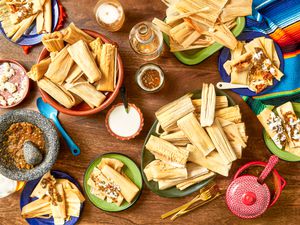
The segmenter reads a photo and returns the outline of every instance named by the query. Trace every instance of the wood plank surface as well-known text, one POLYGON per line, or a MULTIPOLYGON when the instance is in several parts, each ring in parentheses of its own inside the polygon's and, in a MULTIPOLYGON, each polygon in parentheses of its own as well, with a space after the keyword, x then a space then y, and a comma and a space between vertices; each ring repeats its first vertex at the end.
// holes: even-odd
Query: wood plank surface
MULTIPOLYGON (((124 62, 125 82, 128 92, 129 102, 134 103, 142 109, 145 119, 145 125, 141 134, 132 141, 120 141, 110 136, 105 127, 104 121, 107 110, 93 116, 81 117, 76 117, 60 114, 59 118, 64 127, 81 149, 82 153, 77 158, 72 155, 61 138, 61 148, 58 159, 53 168, 67 172, 82 184, 84 173, 90 162, 101 154, 109 152, 118 152, 128 155, 140 166, 142 144, 155 118, 153 113, 161 106, 189 92, 200 88, 203 82, 215 83, 220 81, 217 65, 218 52, 197 66, 187 66, 180 63, 169 51, 166 45, 163 54, 159 59, 153 61, 161 66, 166 76, 166 84, 160 92, 152 94, 146 93, 139 89, 135 82, 135 72, 145 61, 141 60, 131 49, 128 40, 129 30, 137 23, 144 20, 151 21, 153 17, 163 18, 165 14, 165 5, 159 0, 122 0, 126 16, 125 26, 118 32, 111 33, 99 28, 93 14, 93 8, 96 3, 96 0, 62 0, 63 4, 67 10, 68 16, 67 24, 72 21, 81 28, 87 28, 103 33, 118 44, 120 53, 124 62)), ((144 186, 141 197, 134 207, 120 213, 108 213, 100 211, 87 200, 79 222, 82 225, 110 224, 115 225, 140 224, 202 224, 226 224, 230 225, 237 224, 298 224, 300 216, 300 190, 299 186, 300 176, 300 164, 280 161, 276 167, 281 175, 287 180, 287 185, 277 203, 259 218, 252 220, 241 220, 230 213, 226 206, 224 196, 214 201, 208 205, 189 214, 171 223, 170 220, 161 220, 159 215, 190 200, 196 193, 184 198, 174 199, 163 198, 156 195, 144 186)), ((239 96, 230 91, 226 92, 240 105, 243 117, 249 137, 248 146, 244 151, 242 159, 234 162, 228 178, 217 176, 216 181, 224 191, 228 187, 235 172, 241 165, 254 160, 266 161, 271 154, 265 146, 262 136, 262 127, 254 114, 239 96)), ((10 58, 15 59, 21 63, 28 69, 35 63, 42 48, 41 45, 34 47, 29 55, 24 55, 22 49, 0 36, 0 58, 10 58)), ((9 197, 0 200, 0 225, 13 225, 26 224, 25 220, 21 218, 19 205, 20 191, 9 197)), ((30 94, 18 108, 27 108, 37 110, 35 102, 39 94, 35 84, 31 84, 30 94)), ((0 110, 1 115, 10 110, 0 110)), ((119 96, 114 103, 121 102, 119 96)))

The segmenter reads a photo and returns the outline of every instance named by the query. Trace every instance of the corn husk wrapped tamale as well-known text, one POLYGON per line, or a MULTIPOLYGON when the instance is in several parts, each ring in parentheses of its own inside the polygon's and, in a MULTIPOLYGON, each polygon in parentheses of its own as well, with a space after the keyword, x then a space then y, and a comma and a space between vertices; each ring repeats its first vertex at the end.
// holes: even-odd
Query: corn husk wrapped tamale
POLYGON ((67 219, 66 209, 66 205, 65 196, 63 188, 61 184, 57 184, 53 189, 53 195, 51 195, 51 207, 52 215, 54 220, 54 224, 64 224, 66 217, 67 219))
POLYGON ((116 74, 116 62, 117 50, 115 46, 111 44, 103 44, 102 47, 100 63, 100 69, 102 73, 102 75, 101 79, 97 82, 96 87, 97 90, 102 91, 110 91, 110 92, 114 91, 115 86, 116 74))
POLYGON ((79 217, 80 216, 81 202, 81 201, 78 196, 75 190, 71 189, 64 189, 66 204, 66 212, 67 216, 79 217))
POLYGON ((208 127, 206 127, 206 130, 208 133, 218 152, 226 164, 230 163, 237 159, 237 157, 229 142, 227 137, 224 132, 222 127, 218 119, 215 119, 215 120, 212 126, 208 127))
POLYGON ((21 212, 21 216, 24 218, 37 218, 41 217, 45 215, 51 215, 52 213, 50 205, 50 198, 51 197, 47 196, 43 198, 41 198, 31 202, 23 207, 21 212))
POLYGON ((41 11, 37 14, 36 21, 36 32, 37 34, 41 34, 43 32, 44 22, 44 13, 45 12, 41 11))
POLYGON ((73 83, 77 81, 81 78, 84 74, 80 67, 75 63, 74 63, 69 72, 65 80, 66 83, 73 83))
POLYGON ((100 63, 101 57, 102 47, 103 43, 100 37, 97 38, 93 41, 90 43, 89 42, 89 46, 92 51, 96 56, 95 60, 98 66, 100 67, 100 63))
POLYGON ((202 166, 212 171, 227 177, 230 169, 231 167, 231 162, 230 164, 226 164, 221 158, 218 152, 214 151, 209 154, 209 155, 205 157, 201 151, 194 146, 192 145, 188 145, 187 148, 189 151, 189 158, 188 160, 192 162, 202 166))
POLYGON ((214 120, 215 111, 216 101, 216 96, 215 89, 213 84, 209 84, 204 83, 202 89, 202 96, 201 94, 202 100, 201 109, 200 122, 202 127, 210 126, 213 124, 214 120))
POLYGON ((68 27, 61 31, 62 32, 64 41, 65 41, 70 44, 73 44, 79 41, 80 40, 85 41, 83 42, 89 43, 93 41, 95 39, 89 35, 77 27, 76 27, 74 23, 70 23, 68 27))
POLYGON ((104 166, 104 165, 108 165, 109 166, 115 170, 120 173, 124 165, 124 163, 117 159, 111 158, 102 158, 100 163, 96 166, 101 170, 104 166))
POLYGON ((46 0, 44 4, 44 25, 43 27, 45 32, 50 33, 52 30, 52 11, 51 0, 46 0))
POLYGON ((187 161, 188 155, 188 151, 180 150, 175 146, 168 142, 158 137, 151 135, 145 146, 147 150, 149 150, 155 157, 155 158, 169 163, 174 166, 180 167, 184 167, 187 161))
POLYGON ((42 42, 46 49, 50 52, 57 52, 61 51, 64 47, 65 46, 64 44, 63 35, 58 31, 52 33, 46 34, 42 37, 42 42))
POLYGON ((236 106, 232 106, 222 109, 216 110, 215 115, 215 117, 220 118, 233 122, 237 123, 241 122, 241 116, 240 109, 238 105, 234 105, 236 106))
POLYGON ((127 202, 131 203, 138 193, 139 192, 139 188, 129 179, 123 176, 119 173, 113 169, 109 166, 108 165, 104 165, 104 166, 101 171, 102 171, 103 175, 120 187, 120 189, 121 193, 127 202))
POLYGON ((95 87, 91 84, 82 78, 81 78, 75 83, 70 83, 72 84, 65 83, 64 86, 66 89, 72 93, 73 93, 78 96, 84 101, 92 108, 97 107, 99 107, 106 98, 106 96, 101 93, 102 92, 97 91, 95 87))
POLYGON ((74 44, 69 47, 68 46, 68 51, 72 58, 81 69, 87 77, 89 82, 93 83, 101 79, 101 74, 100 70, 97 65, 92 54, 87 45, 84 41, 80 40, 74 44))
POLYGON ((67 46, 64 48, 59 52, 57 54, 54 58, 52 62, 51 62, 47 71, 45 74, 45 76, 53 82, 60 85, 63 83, 67 76, 74 62, 70 55, 68 53, 68 49, 67 51, 68 46, 67 46))
POLYGON ((178 127, 184 132, 185 136, 189 139, 191 143, 197 147, 205 156, 215 149, 215 147, 211 140, 205 131, 201 126, 199 122, 193 113, 191 113, 178 120, 177 123, 178 127))
POLYGON ((176 126, 177 120, 194 111, 195 109, 191 100, 191 95, 188 94, 160 108, 155 114, 163 130, 168 131, 173 130, 176 126))
POLYGON ((35 19, 37 15, 33 15, 21 21, 19 29, 16 32, 11 38, 12 43, 13 42, 17 42, 20 38, 31 25, 32 23, 35 19))
POLYGON ((183 190, 184 190, 189 187, 195 184, 199 183, 212 177, 216 174, 215 173, 210 171, 209 173, 208 171, 208 173, 195 178, 192 178, 188 179, 185 181, 176 185, 176 188, 182 191, 183 190))
POLYGON ((188 138, 185 136, 184 132, 180 130, 181 131, 178 131, 170 133, 160 135, 160 138, 165 140, 171 143, 176 146, 177 145, 182 145, 184 146, 190 142, 188 138))
POLYGON ((37 81, 41 79, 45 74, 48 69, 49 65, 50 65, 51 61, 50 57, 42 60, 37 64, 33 65, 30 71, 28 73, 27 71, 27 76, 31 79, 35 81, 37 81))
MULTIPOLYGON (((220 109, 228 107, 228 100, 226 96, 216 96, 216 104, 215 108, 218 109, 220 109)), ((201 111, 202 99, 193 99, 192 102, 195 108, 195 112, 199 113, 201 111)))
POLYGON ((39 87, 40 88, 46 92, 53 98, 58 102, 67 108, 71 108, 82 101, 81 100, 76 96, 73 95, 62 86, 59 86, 55 84, 48 79, 46 78, 41 78, 37 83, 39 87))
POLYGON ((50 185, 54 185, 56 181, 55 181, 54 177, 49 173, 51 172, 47 172, 40 180, 31 194, 30 197, 36 197, 40 199, 43 198, 46 194, 50 185), (42 187, 42 183, 44 179, 51 181, 52 182, 48 182, 45 188, 42 187))

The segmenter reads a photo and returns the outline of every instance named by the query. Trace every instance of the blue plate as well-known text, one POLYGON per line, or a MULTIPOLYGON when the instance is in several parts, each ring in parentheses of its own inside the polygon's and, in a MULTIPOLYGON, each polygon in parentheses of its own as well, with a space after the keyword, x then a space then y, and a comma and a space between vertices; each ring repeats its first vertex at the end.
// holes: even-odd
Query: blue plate
MULTIPOLYGON (((35 45, 41 43, 43 35, 44 34, 37 34, 36 31, 36 26, 35 22, 34 22, 21 37, 17 42, 12 42, 22 46, 28 46, 35 45)), ((56 27, 59 20, 59 7, 57 1, 58 0, 52 0, 52 31, 54 31, 55 27, 56 27)), ((7 37, 2 27, 1 22, 0 23, 0 32, 4 37, 10 41, 11 41, 11 39, 7 37)))
MULTIPOLYGON (((226 61, 231 59, 230 50, 227 48, 223 48, 223 49, 220 54, 219 58, 218 67, 221 77, 224 82, 226 82, 230 83, 230 79, 231 79, 226 72, 223 66, 226 61)), ((232 91, 238 94, 245 96, 257 96, 265 94, 267 92, 273 88, 278 82, 274 77, 273 81, 273 85, 268 87, 263 91, 258 94, 248 89, 249 88, 232 89, 232 91)), ((250 31, 248 32, 244 32, 239 36, 237 38, 238 40, 243 41, 249 42, 258 37, 263 37, 270 38, 269 36, 263 33, 255 31, 250 31)), ((274 42, 275 46, 280 62, 280 70, 283 71, 284 67, 284 61, 282 52, 278 44, 274 42)))
MULTIPOLYGON (((38 198, 31 198, 30 196, 36 186, 40 180, 42 178, 37 178, 39 179, 32 180, 27 182, 22 192, 20 199, 20 207, 21 209, 26 205, 31 202, 37 199, 38 198)), ((83 193, 81 188, 78 182, 73 178, 72 177, 65 173, 60 171, 52 170, 51 173, 55 178, 67 179, 68 180, 77 186, 79 190, 83 193)), ((31 225, 54 225, 54 221, 52 217, 48 219, 36 218, 34 218, 26 219, 27 223, 31 225)), ((65 222, 65 225, 72 225, 76 224, 79 219, 80 218, 75 217, 71 217, 70 221, 65 222)), ((82 203, 81 205, 81 210, 80 214, 82 213, 83 205, 82 203)))

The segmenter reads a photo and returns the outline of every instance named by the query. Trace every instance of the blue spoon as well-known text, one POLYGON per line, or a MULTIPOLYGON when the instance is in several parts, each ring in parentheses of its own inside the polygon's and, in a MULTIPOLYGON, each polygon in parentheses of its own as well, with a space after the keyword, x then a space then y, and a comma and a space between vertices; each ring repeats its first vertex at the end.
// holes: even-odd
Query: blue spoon
POLYGON ((51 119, 54 123, 59 131, 60 131, 68 146, 74 156, 76 156, 80 154, 80 150, 79 148, 74 142, 71 138, 66 132, 60 123, 57 117, 58 113, 58 111, 50 105, 44 102, 41 97, 37 99, 37 105, 38 109, 42 115, 49 119, 51 119))

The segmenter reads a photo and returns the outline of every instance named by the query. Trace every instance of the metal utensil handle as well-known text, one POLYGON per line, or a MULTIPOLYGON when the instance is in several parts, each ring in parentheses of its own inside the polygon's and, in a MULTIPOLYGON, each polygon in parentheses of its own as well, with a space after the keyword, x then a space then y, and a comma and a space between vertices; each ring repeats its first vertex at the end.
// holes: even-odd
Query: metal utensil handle
POLYGON ((262 184, 269 174, 273 169, 276 164, 278 163, 279 159, 277 156, 273 155, 269 158, 267 165, 266 166, 260 175, 258 179, 258 181, 261 185, 262 184))
POLYGON ((247 85, 233 84, 226 82, 218 82, 216 85, 217 88, 220 89, 228 89, 243 88, 248 88, 248 86, 247 85))
POLYGON ((126 89, 124 85, 122 85, 120 91, 121 96, 122 100, 123 103, 126 110, 128 110, 128 105, 127 96, 126 89))

